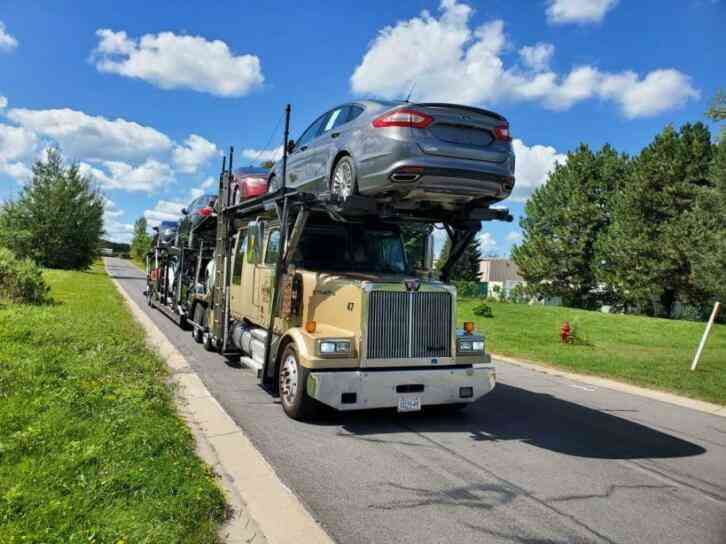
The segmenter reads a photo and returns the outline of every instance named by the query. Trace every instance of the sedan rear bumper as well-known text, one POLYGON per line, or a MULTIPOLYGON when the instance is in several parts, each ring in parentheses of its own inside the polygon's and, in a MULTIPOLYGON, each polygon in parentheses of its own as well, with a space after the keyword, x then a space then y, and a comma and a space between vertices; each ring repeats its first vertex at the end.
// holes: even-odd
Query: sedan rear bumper
POLYGON ((319 371, 310 373, 307 384, 308 395, 327 405, 339 410, 350 410, 398 407, 400 398, 419 398, 421 406, 463 403, 471 403, 493 390, 495 383, 495 369, 492 363, 465 368, 403 369, 371 369, 351 371, 319 371), (462 389, 471 388, 471 396, 462 397, 462 389))
POLYGON ((422 154, 413 156, 387 164, 386 168, 366 176, 361 180, 360 189, 362 194, 371 195, 386 193, 398 193, 404 198, 425 200, 446 201, 458 202, 462 199, 490 198, 496 200, 507 198, 512 192, 515 181, 509 161, 501 163, 441 157, 422 154), (413 176, 409 173, 417 168, 417 175, 413 176), (406 175, 400 175, 402 168, 406 175))

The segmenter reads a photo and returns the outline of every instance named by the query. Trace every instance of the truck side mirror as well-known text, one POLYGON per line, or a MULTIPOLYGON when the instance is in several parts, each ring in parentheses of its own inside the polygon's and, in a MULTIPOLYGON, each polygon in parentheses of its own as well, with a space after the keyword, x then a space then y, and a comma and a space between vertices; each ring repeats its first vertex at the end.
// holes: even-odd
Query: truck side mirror
POLYGON ((287 143, 287 153, 289 154, 293 152, 295 147, 295 142, 293 139, 289 139, 287 143))

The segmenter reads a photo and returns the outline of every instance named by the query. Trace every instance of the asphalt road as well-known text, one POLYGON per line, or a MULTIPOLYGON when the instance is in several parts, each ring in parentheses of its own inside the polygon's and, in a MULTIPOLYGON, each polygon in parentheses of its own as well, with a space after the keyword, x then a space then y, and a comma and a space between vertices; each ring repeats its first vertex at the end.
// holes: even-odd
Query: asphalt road
POLYGON ((258 387, 252 371, 231 366, 220 356, 206 352, 162 313, 145 305, 143 275, 125 260, 109 259, 109 270, 185 356, 212 393, 246 433, 283 480, 336 541, 346 544, 362 543, 405 544, 482 542, 523 543, 726 543, 726 419, 651 400, 540 373, 500 362, 497 389, 459 415, 419 414, 400 416, 390 410, 336 415, 315 423, 298 423, 285 417, 277 399, 258 387))

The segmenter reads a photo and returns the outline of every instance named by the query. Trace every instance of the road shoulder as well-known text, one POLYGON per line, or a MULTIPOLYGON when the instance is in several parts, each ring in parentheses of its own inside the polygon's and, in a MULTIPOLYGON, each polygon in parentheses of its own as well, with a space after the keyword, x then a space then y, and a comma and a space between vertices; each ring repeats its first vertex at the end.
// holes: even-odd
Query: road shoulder
POLYGON ((711 403, 677 395, 668 392, 645 388, 606 378, 569 372, 556 367, 496 354, 492 353, 493 359, 520 366, 531 370, 588 384, 648 398, 668 403, 717 416, 726 418, 726 406, 711 403))
POLYGON ((195 438, 198 455, 220 475, 220 482, 233 512, 229 521, 220 529, 220 536, 230 544, 246 543, 295 544, 302 542, 314 544, 332 544, 332 540, 305 509, 300 501, 279 479, 272 468, 255 448, 242 430, 216 400, 183 356, 128 294, 115 278, 109 273, 110 278, 127 303, 132 314, 147 333, 147 344, 165 360, 170 369, 172 382, 176 387, 176 400, 179 411, 195 438))

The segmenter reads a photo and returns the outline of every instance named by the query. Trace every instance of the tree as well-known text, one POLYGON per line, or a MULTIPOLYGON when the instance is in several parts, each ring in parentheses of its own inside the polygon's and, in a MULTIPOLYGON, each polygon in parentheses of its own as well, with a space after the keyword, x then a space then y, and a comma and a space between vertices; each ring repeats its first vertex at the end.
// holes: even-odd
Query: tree
MULTIPOLYGON (((726 93, 719 89, 713 99, 706 114, 712 121, 717 122, 726 121, 726 93)), ((726 126, 721 126, 721 140, 726 139, 726 126)))
POLYGON ((598 254, 601 261, 599 279, 612 287, 623 304, 635 306, 647 314, 671 317, 676 301, 700 304, 708 298, 705 289, 695 281, 688 247, 694 236, 693 223, 687 219, 692 216, 697 197, 711 185, 708 180, 712 151, 709 131, 703 123, 685 124, 678 132, 671 126, 666 127, 634 160, 631 172, 613 200, 613 218, 606 236, 600 240, 598 254))
POLYGON ((575 151, 569 153, 565 164, 557 165, 544 184, 536 190, 525 206, 526 215, 520 222, 524 235, 522 243, 512 249, 512 256, 533 295, 544 297, 560 297, 565 305, 583 308, 594 308, 602 302, 610 302, 611 293, 598 282, 596 272, 599 265, 596 255, 596 243, 610 225, 611 198, 627 175, 630 160, 607 145, 595 154, 584 144, 575 151))
POLYGON ((34 163, 32 180, 23 188, 17 200, 8 202, 0 208, 0 243, 13 251, 17 256, 30 258, 42 266, 65 269, 87 269, 98 255, 103 227, 104 199, 90 178, 82 175, 76 163, 66 168, 60 150, 49 149, 46 161, 39 160, 34 163))
MULTIPOLYGON (((480 265, 481 257, 479 239, 475 236, 465 249, 460 257, 450 270, 449 279, 455 281, 469 281, 480 282, 480 265)), ((441 271, 442 267, 447 262, 451 249, 451 238, 447 237, 436 265, 437 270, 441 271)))
MULTIPOLYGON (((726 138, 722 138, 714 148, 709 174, 711 185, 701 188, 694 209, 686 220, 690 237, 684 244, 692 266, 693 280, 703 291, 722 303, 726 303, 726 283, 725 279, 726 263, 726 138)), ((709 306, 712 300, 708 300, 709 306)))
POLYGON ((151 248, 152 240, 151 236, 147 232, 147 221, 143 216, 134 223, 134 232, 131 247, 131 257, 140 260, 144 258, 151 248))

